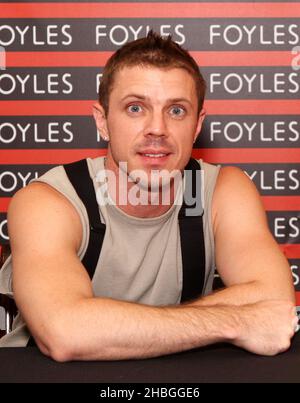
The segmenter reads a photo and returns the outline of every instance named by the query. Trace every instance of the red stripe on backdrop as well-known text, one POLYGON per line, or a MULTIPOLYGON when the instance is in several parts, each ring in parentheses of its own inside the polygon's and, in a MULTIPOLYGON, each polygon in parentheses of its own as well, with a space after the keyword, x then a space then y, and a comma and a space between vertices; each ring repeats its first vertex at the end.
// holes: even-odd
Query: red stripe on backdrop
POLYGON ((201 67, 214 66, 291 66, 292 61, 295 56, 289 51, 220 51, 191 51, 190 53, 201 67))
POLYGON ((279 244, 280 248, 285 255, 287 259, 300 259, 300 244, 279 244))
POLYGON ((9 164, 40 164, 44 165, 51 164, 62 164, 67 163, 88 157, 95 158, 99 156, 106 155, 107 151, 106 149, 80 149, 64 150, 60 149, 34 150, 31 149, 27 150, 16 149, 18 150, 0 150, 0 160, 2 165, 9 164))
MULTIPOLYGON (((0 116, 18 116, 61 115, 92 115, 92 106, 95 101, 91 100, 57 100, 53 101, 43 100, 15 100, 13 101, 0 101, 0 116)), ((206 100, 204 107, 208 114, 215 115, 265 115, 298 115, 300 110, 300 100, 295 100, 206 100)))
MULTIPOLYGON (((215 163, 293 163, 300 162, 300 149, 231 149, 227 148, 221 149, 214 148, 212 149, 194 149, 192 153, 193 157, 198 159, 203 158, 206 162, 215 163)), ((93 158, 106 153, 106 149, 58 149, 36 150, 35 149, 21 150, 0 150, 0 158, 1 164, 56 164, 69 162, 77 159, 89 157, 93 158)))
POLYGON ((300 291, 296 292, 296 305, 299 306, 300 306, 300 292, 298 292, 300 291))
MULTIPOLYGON (((192 156, 197 159, 202 158, 207 162, 214 163, 286 163, 300 162, 300 149, 224 149, 215 149, 196 149, 192 151, 192 156)), ((93 158, 102 155, 106 155, 106 149, 50 149, 42 150, 30 149, 26 150, 20 149, 14 150, 0 150, 0 160, 1 164, 57 164, 70 162, 79 159, 89 157, 93 158)))
MULTIPOLYGON (((113 52, 89 52, 6 52, 6 67, 68 67, 72 66, 91 67, 97 67, 104 66, 106 62, 113 52)), ((242 51, 192 51, 191 54, 198 63, 200 67, 217 66, 291 66, 291 62, 294 56, 288 51, 283 51, 279 52, 273 51, 250 51, 246 52, 242 51)))
POLYGON ((262 114, 267 115, 288 115, 299 114, 300 108, 300 100, 295 100, 206 100, 204 106, 207 112, 207 113, 217 115, 239 115, 241 114, 258 115, 262 114))
MULTIPOLYGON (((28 116, 51 115, 72 115, 70 116, 79 115, 92 115, 92 106, 95 101, 89 100, 70 100, 66 101, 62 100, 51 101, 45 100, 22 101, 18 100, 12 101, 0 101, 0 116, 23 116, 30 115, 28 116)), ((96 101, 96 95, 95 98, 96 101)))
MULTIPOLYGON (((95 67, 99 67, 104 66, 108 59, 112 54, 113 52, 74 52, 8 52, 5 53, 6 59, 6 67, 68 67, 72 66, 95 67)), ((283 61, 289 57, 283 55, 281 57, 283 61)), ((289 51, 284 53, 290 53, 289 51)))
POLYGON ((285 163, 300 162, 300 149, 280 149, 270 148, 266 149, 252 148, 240 148, 236 149, 230 148, 205 148, 201 149, 194 149, 192 153, 192 157, 199 159, 201 158, 206 161, 212 163, 285 163))
POLYGON ((265 209, 268 211, 298 211, 300 208, 300 196, 261 196, 265 209))
MULTIPOLYGON (((268 211, 295 211, 299 210, 300 202, 300 197, 298 196, 261 196, 264 203, 265 209, 268 211)), ((11 198, 6 198, 2 197, 0 200, 0 212, 6 212, 11 198)))
POLYGON ((7 212, 8 208, 11 198, 6 198, 2 197, 4 198, 0 198, 0 213, 7 212))
POLYGON ((139 3, 112 3, 88 3, 78 3, 74 4, 66 3, 43 3, 39 4, 33 3, 22 4, 18 3, 0 4, 0 12, 1 18, 164 18, 197 18, 244 17, 251 18, 255 17, 262 18, 286 18, 284 17, 296 18, 300 16, 300 4, 296 3, 287 3, 283 2, 274 4, 266 3, 255 3, 251 2, 247 3, 190 3, 186 2, 176 3, 149 3, 145 2, 139 3))

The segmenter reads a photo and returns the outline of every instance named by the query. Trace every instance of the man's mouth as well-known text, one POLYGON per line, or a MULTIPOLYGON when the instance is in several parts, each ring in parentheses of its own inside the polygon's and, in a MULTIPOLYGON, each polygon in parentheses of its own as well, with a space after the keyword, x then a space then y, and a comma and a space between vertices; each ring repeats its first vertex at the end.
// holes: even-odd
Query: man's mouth
POLYGON ((138 152, 139 155, 150 158, 162 158, 167 156, 171 154, 172 153, 168 150, 163 148, 158 149, 156 148, 147 148, 149 149, 145 149, 138 152))
POLYGON ((165 150, 161 150, 157 151, 153 150, 146 150, 142 152, 138 152, 138 155, 140 155, 145 163, 158 163, 160 164, 165 162, 171 154, 171 153, 165 150))
POLYGON ((170 154, 162 153, 158 154, 146 153, 138 153, 141 155, 146 157, 155 158, 160 158, 165 157, 170 154))
POLYGON ((171 154, 170 152, 155 152, 151 151, 153 152, 139 152, 138 154, 143 162, 145 164, 153 167, 154 166, 161 166, 165 164, 168 160, 168 159, 171 154))

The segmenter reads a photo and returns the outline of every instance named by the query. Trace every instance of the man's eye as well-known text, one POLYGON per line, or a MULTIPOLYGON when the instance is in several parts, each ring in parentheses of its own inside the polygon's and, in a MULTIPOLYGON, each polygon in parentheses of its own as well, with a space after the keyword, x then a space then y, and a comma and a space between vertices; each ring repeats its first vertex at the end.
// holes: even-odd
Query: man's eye
POLYGON ((173 106, 170 110, 170 111, 172 115, 179 116, 179 117, 184 116, 186 112, 185 108, 178 106, 173 106))
POLYGON ((136 113, 140 112, 142 108, 140 107, 142 106, 136 105, 130 105, 127 109, 128 111, 132 113, 136 113))

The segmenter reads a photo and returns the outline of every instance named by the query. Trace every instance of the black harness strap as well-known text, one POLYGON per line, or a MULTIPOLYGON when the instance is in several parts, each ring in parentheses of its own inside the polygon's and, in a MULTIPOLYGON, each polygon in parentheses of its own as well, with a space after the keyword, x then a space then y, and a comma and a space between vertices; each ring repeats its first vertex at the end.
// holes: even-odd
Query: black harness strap
POLYGON ((203 207, 201 201, 201 179, 200 165, 196 160, 191 158, 188 164, 185 168, 185 171, 191 170, 192 180, 191 185, 186 179, 186 186, 182 205, 178 216, 180 231, 183 278, 183 283, 181 303, 195 298, 201 296, 204 284, 205 274, 205 250, 203 226, 203 207), (188 206, 185 201, 192 197, 195 201, 192 205, 188 206), (197 171, 200 173, 197 176, 197 171), (192 190, 190 187, 192 184, 192 190), (194 215, 189 215, 193 213, 194 215))
POLYGON ((64 167, 70 181, 86 208, 89 220, 89 225, 90 231, 88 247, 82 261, 91 279, 92 279, 97 265, 105 234, 106 226, 101 223, 99 209, 92 180, 89 173, 86 158, 75 163, 65 164, 64 167))

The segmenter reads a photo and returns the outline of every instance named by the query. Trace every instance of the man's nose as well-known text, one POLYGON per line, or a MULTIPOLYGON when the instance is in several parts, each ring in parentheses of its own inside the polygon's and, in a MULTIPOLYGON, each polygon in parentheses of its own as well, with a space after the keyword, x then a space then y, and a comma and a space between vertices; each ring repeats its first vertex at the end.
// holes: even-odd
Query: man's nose
POLYGON ((145 135, 166 136, 167 134, 166 118, 163 112, 164 111, 152 111, 149 115, 146 124, 144 133, 145 135))

